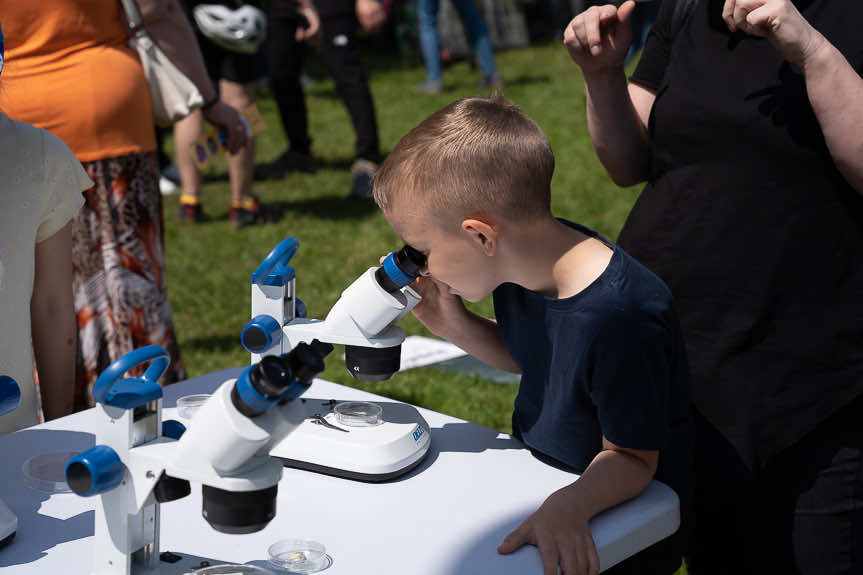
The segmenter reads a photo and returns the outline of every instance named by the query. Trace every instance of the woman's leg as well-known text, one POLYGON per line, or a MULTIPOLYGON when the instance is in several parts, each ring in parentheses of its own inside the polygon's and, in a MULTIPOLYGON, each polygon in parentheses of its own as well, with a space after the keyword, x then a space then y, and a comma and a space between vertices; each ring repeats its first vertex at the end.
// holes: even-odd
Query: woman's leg
POLYGON ((474 5, 472 0, 452 0, 463 24, 466 33, 478 60, 485 82, 490 84, 500 81, 497 70, 491 41, 487 30, 474 5))
POLYGON ((417 0, 417 16, 419 27, 421 48, 428 82, 440 82, 442 75, 440 57, 440 46, 437 19, 439 0, 417 0))

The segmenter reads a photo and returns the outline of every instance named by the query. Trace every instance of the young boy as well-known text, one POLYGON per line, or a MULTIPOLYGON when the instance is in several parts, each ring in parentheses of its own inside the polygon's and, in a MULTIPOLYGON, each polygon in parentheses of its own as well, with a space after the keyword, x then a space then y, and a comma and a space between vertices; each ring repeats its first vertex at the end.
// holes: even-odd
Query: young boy
MULTIPOLYGON (((599 512, 639 494, 654 476, 672 486, 681 497, 681 510, 688 506, 691 437, 687 390, 687 363, 671 293, 658 278, 609 241, 585 227, 552 217, 550 210, 550 185, 555 161, 548 141, 537 125, 510 102, 498 97, 460 99, 430 116, 401 140, 374 177, 374 197, 387 220, 403 241, 427 255, 427 264, 416 284, 424 299, 412 311, 427 328, 490 365, 523 375, 513 414, 513 433, 545 462, 579 473, 580 479, 550 495, 540 508, 504 540, 497 551, 507 554, 528 543, 537 546, 547 575, 557 573, 558 564, 564 573, 598 573, 599 561, 587 522, 599 512), (492 293, 497 321, 478 316, 464 308, 462 298, 475 303, 492 293)), ((679 535, 659 543, 612 569, 616 572, 673 573, 680 565, 679 535)))

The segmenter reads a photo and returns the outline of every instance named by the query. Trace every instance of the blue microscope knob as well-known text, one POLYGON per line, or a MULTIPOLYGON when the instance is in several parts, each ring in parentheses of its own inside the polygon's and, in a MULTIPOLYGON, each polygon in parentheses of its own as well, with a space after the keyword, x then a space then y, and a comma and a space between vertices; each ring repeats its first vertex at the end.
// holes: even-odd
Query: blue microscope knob
POLYGON ((261 353, 280 343, 282 336, 282 328, 278 321, 271 316, 265 314, 256 316, 245 325, 241 333, 241 343, 245 349, 251 353, 261 353))
POLYGON ((303 301, 296 297, 295 302, 295 318, 307 318, 307 308, 303 301))
POLYGON ((162 436, 178 440, 186 431, 186 427, 180 422, 176 420, 166 420, 162 422, 162 436))
POLYGON ((16 409, 20 402, 21 395, 19 386, 15 380, 8 376, 4 375, 0 377, 0 415, 6 414, 16 409))
POLYGON ((86 497, 107 492, 120 485, 126 469, 117 453, 110 447, 103 445, 98 445, 73 457, 67 464, 65 472, 67 483, 72 491, 81 496, 86 497))

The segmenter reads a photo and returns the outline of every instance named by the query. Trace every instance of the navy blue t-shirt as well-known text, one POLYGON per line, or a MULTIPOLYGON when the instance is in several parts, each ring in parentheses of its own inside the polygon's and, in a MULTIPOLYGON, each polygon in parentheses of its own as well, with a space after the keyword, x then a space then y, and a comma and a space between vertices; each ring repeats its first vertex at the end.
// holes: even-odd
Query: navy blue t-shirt
POLYGON ((692 431, 688 395, 688 367, 676 310, 666 284, 621 249, 586 227, 560 220, 585 234, 600 239, 614 251, 606 270, 593 282, 575 296, 559 299, 546 297, 511 283, 503 284, 493 292, 495 313, 507 351, 521 368, 522 377, 513 415, 514 432, 529 448, 580 474, 602 448, 602 435, 619 447, 660 451, 656 478, 674 487, 684 504, 691 486, 692 431))

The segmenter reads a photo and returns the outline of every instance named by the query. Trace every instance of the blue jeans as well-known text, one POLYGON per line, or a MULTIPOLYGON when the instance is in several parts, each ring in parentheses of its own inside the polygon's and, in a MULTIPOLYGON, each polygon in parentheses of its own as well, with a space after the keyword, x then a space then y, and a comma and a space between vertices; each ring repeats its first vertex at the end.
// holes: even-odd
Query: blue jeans
MULTIPOLYGON (((473 0, 452 0, 476 56, 484 77, 487 81, 498 76, 491 42, 485 26, 473 4, 473 0)), ((439 6, 439 0, 417 0, 417 16, 419 24, 421 47, 428 81, 440 81, 441 77, 440 46, 437 23, 437 14, 439 6)))

